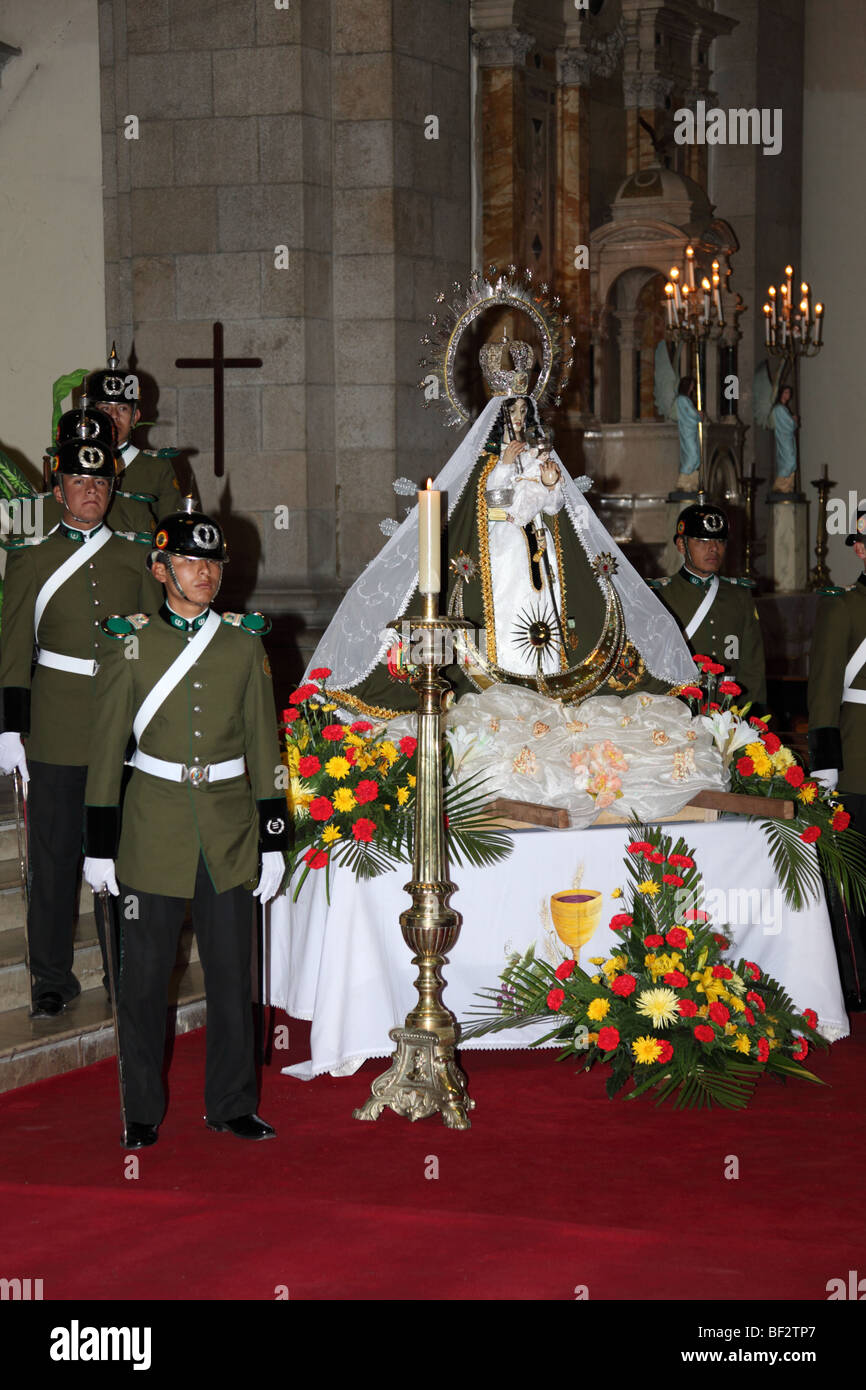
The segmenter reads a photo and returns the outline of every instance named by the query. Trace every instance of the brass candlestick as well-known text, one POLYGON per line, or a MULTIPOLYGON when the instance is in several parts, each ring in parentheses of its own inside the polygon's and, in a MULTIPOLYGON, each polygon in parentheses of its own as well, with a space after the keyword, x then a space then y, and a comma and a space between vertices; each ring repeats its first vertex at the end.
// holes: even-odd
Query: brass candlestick
POLYGON ((810 483, 818 490, 818 514, 815 553, 817 562, 809 574, 808 587, 813 591, 826 587, 832 584, 830 573, 825 563, 828 548, 827 535, 827 507, 829 491, 837 485, 828 476, 828 465, 824 464, 821 478, 810 483))
POLYGON ((438 595, 424 594, 422 618, 411 618, 413 645, 420 645, 421 661, 412 682, 418 692, 418 751, 412 881, 405 886, 413 905, 399 916, 403 937, 414 953, 418 1002, 407 1016, 403 1027, 391 1029, 389 1035, 396 1044, 390 1068, 373 1082, 368 1100, 352 1114, 359 1120, 376 1120, 386 1106, 414 1121, 439 1112, 448 1128, 469 1129, 468 1111, 475 1105, 468 1095, 466 1080, 454 1057, 459 1025, 442 1000, 444 985, 442 970, 460 932, 461 916, 447 903, 456 886, 447 876, 444 824, 441 718, 448 685, 437 673, 444 664, 443 637, 451 630, 471 626, 465 620, 438 615, 438 595))

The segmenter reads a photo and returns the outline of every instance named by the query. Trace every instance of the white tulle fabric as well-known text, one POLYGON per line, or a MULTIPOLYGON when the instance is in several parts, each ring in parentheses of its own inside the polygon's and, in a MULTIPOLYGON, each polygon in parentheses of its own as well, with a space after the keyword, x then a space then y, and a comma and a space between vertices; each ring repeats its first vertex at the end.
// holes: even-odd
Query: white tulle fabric
MULTIPOLYGON (((345 595, 307 668, 327 666, 333 673, 329 683, 338 688, 351 688, 368 676, 394 639, 386 624, 405 613, 418 578, 417 507, 413 508, 345 595)), ((677 624, 616 545, 553 450, 551 455, 561 469, 565 509, 590 562, 601 552, 614 556, 618 569, 613 581, 623 605, 628 634, 653 677, 673 683, 685 683, 694 676, 694 663, 677 624)), ((500 397, 490 401, 433 482, 437 489, 447 492, 449 517, 461 496, 504 402, 500 397)))
POLYGON ((594 696, 576 706, 563 707, 560 703, 520 688, 500 683, 480 694, 467 694, 446 713, 446 732, 453 751, 457 781, 478 775, 487 776, 490 794, 568 809, 573 828, 587 827, 607 808, 616 814, 656 819, 679 811, 701 789, 725 789, 730 781, 710 732, 675 697, 634 694, 626 697, 594 696))

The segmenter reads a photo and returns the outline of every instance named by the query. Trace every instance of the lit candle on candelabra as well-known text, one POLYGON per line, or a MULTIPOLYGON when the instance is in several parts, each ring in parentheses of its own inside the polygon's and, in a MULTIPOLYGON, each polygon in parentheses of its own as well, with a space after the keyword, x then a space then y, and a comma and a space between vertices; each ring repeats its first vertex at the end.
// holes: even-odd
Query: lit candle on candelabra
POLYGON ((441 491, 432 488, 432 480, 428 478, 426 488, 418 491, 419 557, 419 593, 432 595, 439 593, 441 586, 441 491))

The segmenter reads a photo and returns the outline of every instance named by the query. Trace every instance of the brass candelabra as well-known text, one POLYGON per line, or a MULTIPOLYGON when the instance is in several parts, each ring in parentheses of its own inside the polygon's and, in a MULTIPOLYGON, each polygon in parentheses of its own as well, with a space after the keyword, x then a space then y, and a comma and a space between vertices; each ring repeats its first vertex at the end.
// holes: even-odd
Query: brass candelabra
POLYGON ((443 798, 442 715, 448 684, 438 673, 443 664, 445 640, 451 630, 470 627, 465 620, 438 614, 438 594, 422 594, 423 616, 411 618, 414 645, 422 657, 412 682, 418 693, 418 750, 412 880, 405 886, 413 905, 400 915, 401 931, 419 970, 415 983, 419 999, 402 1026, 389 1031, 396 1045, 390 1067, 372 1083, 370 1097, 352 1114, 359 1120, 376 1120, 386 1107, 414 1121, 439 1112, 448 1128, 469 1129, 468 1111, 475 1105, 468 1095, 466 1079, 454 1056, 460 1028, 443 1001, 443 968, 460 932, 461 917, 447 902, 457 886, 447 877, 443 798))

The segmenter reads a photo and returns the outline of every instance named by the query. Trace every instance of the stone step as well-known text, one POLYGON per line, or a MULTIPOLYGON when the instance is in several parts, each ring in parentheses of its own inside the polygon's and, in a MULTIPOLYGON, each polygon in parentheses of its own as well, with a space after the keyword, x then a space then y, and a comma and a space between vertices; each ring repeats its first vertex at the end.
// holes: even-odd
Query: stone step
MULTIPOLYGON (((115 1042, 110 1006, 103 989, 99 986, 85 991, 54 1019, 30 1020, 26 1007, 0 1015, 0 1093, 87 1065, 115 1054, 115 1042)), ((177 967, 172 977, 169 998, 169 1013, 174 1016, 170 1026, 177 1035, 204 1025, 206 1009, 202 966, 198 962, 177 967)))
MULTIPOLYGON (((0 1015, 29 1005, 30 995, 25 962, 24 925, 0 933, 0 1015)), ((76 930, 73 968, 84 992, 102 988, 102 961, 94 913, 79 917, 76 930)), ((190 926, 183 929, 178 944, 178 964, 198 961, 198 948, 190 926)))

